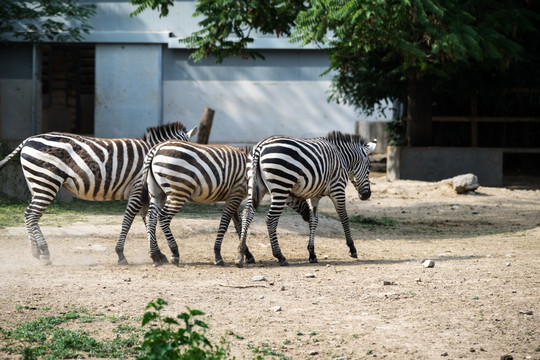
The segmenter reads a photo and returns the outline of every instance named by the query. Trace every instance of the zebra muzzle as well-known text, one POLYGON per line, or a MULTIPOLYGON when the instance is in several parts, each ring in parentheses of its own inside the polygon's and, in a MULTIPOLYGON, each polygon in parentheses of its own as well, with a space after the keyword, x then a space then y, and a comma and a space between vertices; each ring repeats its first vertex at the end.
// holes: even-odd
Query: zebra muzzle
POLYGON ((369 199, 371 195, 371 191, 369 190, 365 190, 367 191, 362 191, 360 194, 360 199, 363 200, 367 200, 369 199))

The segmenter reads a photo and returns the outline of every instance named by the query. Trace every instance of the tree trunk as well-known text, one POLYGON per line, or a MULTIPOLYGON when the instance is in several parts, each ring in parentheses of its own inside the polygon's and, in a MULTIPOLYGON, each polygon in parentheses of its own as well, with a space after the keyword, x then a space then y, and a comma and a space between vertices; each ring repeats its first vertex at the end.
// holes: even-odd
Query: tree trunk
POLYGON ((408 146, 428 146, 432 145, 432 83, 430 75, 422 75, 414 74, 409 76, 407 94, 407 130, 406 134, 408 146))

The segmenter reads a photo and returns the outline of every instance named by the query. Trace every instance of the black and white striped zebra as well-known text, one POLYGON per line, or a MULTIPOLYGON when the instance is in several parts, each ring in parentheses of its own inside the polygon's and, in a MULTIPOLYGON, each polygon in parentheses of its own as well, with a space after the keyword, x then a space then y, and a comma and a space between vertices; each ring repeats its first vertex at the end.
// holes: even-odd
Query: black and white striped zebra
POLYGON ((329 196, 333 202, 342 224, 351 256, 357 258, 357 252, 351 235, 345 201, 345 188, 350 178, 362 200, 367 200, 371 194, 369 178, 370 159, 367 155, 375 149, 376 141, 368 143, 359 135, 346 135, 339 132, 332 132, 326 137, 310 139, 299 139, 282 136, 273 136, 259 142, 252 151, 252 160, 248 167, 248 197, 242 220, 242 231, 238 255, 235 262, 238 267, 243 266, 246 247, 247 232, 259 203, 266 193, 270 193, 271 203, 266 219, 273 254, 279 261, 281 265, 288 265, 286 258, 281 254, 276 231, 279 218, 285 206, 292 199, 306 200, 309 210, 309 219, 310 233, 308 247, 310 262, 317 262, 314 246, 314 236, 318 223, 317 206, 322 197, 329 196))
POLYGON ((110 139, 87 137, 66 133, 55 132, 32 136, 26 139, 9 155, 0 162, 0 169, 11 159, 20 152, 21 166, 32 196, 31 201, 25 212, 25 221, 33 256, 41 260, 42 264, 50 264, 50 255, 47 243, 37 222, 62 187, 79 199, 100 201, 129 199, 122 226, 120 240, 122 253, 117 251, 120 261, 123 256, 123 243, 134 218, 141 208, 140 194, 141 190, 140 175, 142 171, 145 156, 151 147, 162 141, 173 138, 188 140, 196 133, 196 127, 188 132, 183 123, 177 122, 155 127, 148 128, 145 135, 140 139, 110 139))
MULTIPOLYGON (((149 202, 146 221, 150 252, 154 265, 158 266, 167 261, 166 257, 160 252, 155 235, 158 219, 172 253, 172 263, 179 265, 179 254, 178 247, 170 228, 171 221, 175 214, 179 212, 186 201, 202 204, 207 204, 223 201, 225 202, 216 239, 214 245, 215 265, 225 265, 221 253, 221 246, 224 235, 232 219, 239 237, 241 232, 241 221, 238 210, 239 206, 247 194, 247 149, 240 149, 226 145, 202 145, 183 141, 169 140, 152 148, 146 158, 142 176, 143 182, 143 189, 148 190, 149 202)), ((291 206, 301 213, 307 208, 304 204, 291 200, 291 206)), ((255 261, 246 246, 246 253, 247 263, 255 261)))

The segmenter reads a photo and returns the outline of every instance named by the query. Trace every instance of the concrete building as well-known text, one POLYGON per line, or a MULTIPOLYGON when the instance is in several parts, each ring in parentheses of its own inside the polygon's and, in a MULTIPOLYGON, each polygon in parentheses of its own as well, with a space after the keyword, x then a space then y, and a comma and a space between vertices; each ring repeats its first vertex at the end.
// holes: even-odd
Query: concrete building
POLYGON ((129 15, 136 8, 125 0, 94 1, 98 13, 89 21, 93 29, 81 43, 53 44, 46 46, 34 46, 22 43, 15 46, 0 45, 0 139, 16 142, 34 134, 52 131, 62 131, 104 137, 140 137, 147 127, 174 121, 182 121, 190 128, 199 124, 204 107, 210 107, 216 111, 209 142, 237 144, 253 143, 267 136, 281 134, 302 137, 322 136, 333 130, 355 133, 355 121, 391 118, 392 114, 367 116, 351 107, 327 102, 331 75, 319 76, 329 65, 329 58, 321 49, 309 48, 300 49, 286 39, 269 37, 256 39, 253 46, 262 52, 266 60, 244 60, 232 57, 218 65, 211 60, 195 63, 189 59, 190 51, 178 41, 197 29, 197 19, 192 17, 195 7, 194 1, 176 1, 168 16, 160 19, 157 12, 148 10, 135 17, 129 15))

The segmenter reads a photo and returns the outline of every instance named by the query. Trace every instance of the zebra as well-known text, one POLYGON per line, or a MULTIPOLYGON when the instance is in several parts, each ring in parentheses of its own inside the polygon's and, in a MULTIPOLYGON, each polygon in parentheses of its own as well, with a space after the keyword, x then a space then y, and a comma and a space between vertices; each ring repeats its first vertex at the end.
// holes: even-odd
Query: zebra
MULTIPOLYGON (((241 221, 238 208, 247 195, 247 163, 249 148, 241 149, 227 145, 204 145, 175 140, 171 140, 161 143, 152 148, 145 159, 142 177, 143 185, 143 194, 147 194, 150 199, 142 199, 147 209, 143 207, 142 214, 146 214, 146 222, 150 253, 155 267, 167 262, 167 257, 160 252, 155 235, 158 219, 172 254, 171 260, 175 265, 179 265, 179 254, 178 247, 170 228, 171 220, 182 208, 186 201, 202 204, 207 204, 224 201, 224 206, 216 239, 214 245, 215 264, 223 266, 224 261, 221 255, 221 246, 223 238, 232 219, 239 238, 241 233, 241 221)), ((306 206, 302 202, 290 199, 291 206, 307 220, 306 206)), ((246 263, 254 263, 253 256, 246 247, 246 263)))
POLYGON ((15 150, 0 162, 0 169, 20 152, 21 167, 31 194, 31 201, 24 213, 26 227, 33 255, 44 265, 51 264, 48 246, 39 226, 38 222, 44 212, 56 196, 62 186, 75 197, 86 200, 100 201, 129 199, 127 209, 123 219, 121 235, 116 250, 120 264, 123 257, 123 243, 134 218, 142 206, 140 199, 141 187, 140 175, 142 170, 144 158, 151 147, 160 142, 172 138, 188 140, 198 131, 196 127, 187 132, 185 125, 180 122, 176 122, 154 127, 149 127, 141 139, 109 139, 88 137, 67 133, 53 132, 32 136, 22 141, 15 150))
POLYGON ((308 139, 300 139, 284 136, 272 136, 261 141, 252 149, 252 159, 248 167, 248 196, 242 219, 242 228, 237 258, 235 262, 238 267, 242 267, 246 253, 246 242, 247 232, 259 203, 266 193, 271 194, 271 204, 266 219, 273 254, 281 265, 288 265, 287 259, 281 253, 276 232, 279 218, 285 206, 293 199, 305 200, 309 210, 309 224, 310 232, 308 245, 309 261, 313 263, 317 262, 314 244, 314 236, 318 223, 318 203, 322 197, 329 196, 333 203, 341 221, 351 257, 357 258, 357 252, 351 235, 345 201, 345 189, 349 178, 363 201, 371 197, 369 177, 370 160, 368 156, 376 147, 376 139, 369 143, 359 135, 344 134, 334 131, 323 137, 308 139))

